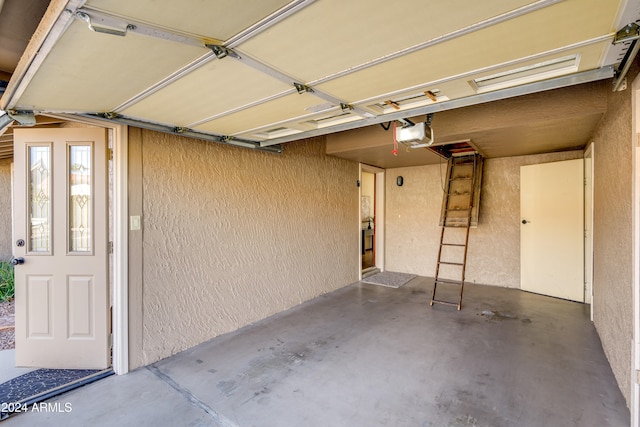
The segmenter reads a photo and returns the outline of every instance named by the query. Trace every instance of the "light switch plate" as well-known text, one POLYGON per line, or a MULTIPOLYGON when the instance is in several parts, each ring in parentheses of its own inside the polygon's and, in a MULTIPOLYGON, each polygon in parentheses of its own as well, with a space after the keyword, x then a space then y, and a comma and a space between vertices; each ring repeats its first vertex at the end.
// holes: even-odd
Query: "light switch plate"
POLYGON ((137 231, 141 229, 141 217, 139 216, 130 216, 130 230, 133 231, 137 231))

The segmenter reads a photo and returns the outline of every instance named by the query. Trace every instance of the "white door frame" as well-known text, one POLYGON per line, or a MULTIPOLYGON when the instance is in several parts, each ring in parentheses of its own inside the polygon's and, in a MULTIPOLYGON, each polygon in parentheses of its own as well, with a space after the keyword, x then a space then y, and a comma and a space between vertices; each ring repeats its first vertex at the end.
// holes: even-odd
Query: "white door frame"
MULTIPOLYGON (((590 237, 585 235, 585 283, 586 287, 585 292, 585 302, 590 303, 590 318, 593 323, 594 316, 593 280, 593 229, 594 223, 593 219, 594 213, 594 205, 593 201, 594 193, 593 187, 595 166, 594 168, 594 145, 592 141, 585 151, 583 156, 585 159, 589 158, 591 159, 590 170, 590 178, 587 178, 586 169, 585 172, 585 194, 584 201, 590 200, 590 204, 588 207, 585 202, 585 230, 589 229, 591 233, 590 237), (590 212, 590 224, 586 222, 588 209, 590 212), (587 198, 586 191, 590 190, 590 198, 587 198), (587 246, 587 238, 590 238, 590 244, 587 246), (590 263, 587 265, 586 259, 590 259, 590 263), (589 267, 591 271, 586 271, 587 267, 589 267), (587 183, 587 179, 590 179, 590 183, 587 183)), ((585 169, 588 162, 585 161, 585 169)))
MULTIPOLYGON (((375 174, 375 210, 376 214, 375 223, 375 244, 376 246, 374 263, 376 267, 384 272, 385 234, 385 175, 385 169, 380 168, 360 163, 358 178, 360 184, 362 181, 362 171, 375 174)), ((360 185, 358 193, 358 236, 362 231, 362 221, 360 203, 362 195, 362 189, 360 185)), ((362 279, 362 258, 360 254, 362 253, 362 241, 358 237, 358 254, 357 263, 359 275, 359 279, 362 279)))
POLYGON ((113 264, 111 273, 112 287, 111 299, 112 307, 112 367, 115 373, 119 375, 128 373, 129 369, 128 322, 128 165, 128 130, 127 126, 96 119, 62 114, 48 116, 105 128, 109 130, 109 137, 113 144, 113 188, 110 201, 113 207, 113 264))

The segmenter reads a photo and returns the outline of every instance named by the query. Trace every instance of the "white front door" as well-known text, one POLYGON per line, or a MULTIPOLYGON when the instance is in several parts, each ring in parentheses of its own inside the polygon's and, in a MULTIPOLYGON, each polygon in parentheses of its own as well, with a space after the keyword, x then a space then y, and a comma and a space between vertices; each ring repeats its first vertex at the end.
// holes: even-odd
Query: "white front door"
POLYGON ((14 209, 15 233, 14 252, 16 260, 23 262, 15 267, 16 295, 16 365, 33 367, 103 369, 110 365, 108 267, 108 247, 106 130, 99 128, 71 128, 67 129, 16 129, 14 133, 14 209))
POLYGON ((521 289, 528 291, 575 301, 584 302, 584 249, 583 159, 572 160, 534 165, 522 166, 520 171, 521 175, 521 289))

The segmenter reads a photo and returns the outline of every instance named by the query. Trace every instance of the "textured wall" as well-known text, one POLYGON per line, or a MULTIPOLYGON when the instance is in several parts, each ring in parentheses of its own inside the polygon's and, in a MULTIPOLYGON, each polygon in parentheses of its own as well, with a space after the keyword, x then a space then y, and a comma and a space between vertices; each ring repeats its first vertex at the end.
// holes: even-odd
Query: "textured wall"
MULTIPOLYGON (((520 166, 579 158, 583 155, 581 150, 564 152, 493 159, 485 159, 481 195, 479 225, 470 231, 466 279, 470 282, 516 288, 520 287, 520 166)), ((445 164, 393 169, 388 170, 386 176, 387 224, 386 269, 434 277, 440 236, 439 221, 443 194, 442 183, 446 174, 445 164), (395 183, 398 175, 404 176, 404 186, 398 187, 395 183)))
POLYGON ((3 218, 0 222, 0 260, 7 260, 11 258, 12 254, 12 246, 11 242, 12 238, 12 229, 11 225, 12 221, 11 182, 11 166, 12 160, 8 159, 2 159, 0 162, 0 218, 3 218))
POLYGON ((632 366, 633 306, 632 291, 633 287, 632 264, 632 135, 631 89, 609 94, 608 110, 594 137, 594 272, 593 281, 594 303, 594 321, 607 356, 620 387, 629 405, 631 396, 631 386, 630 381, 632 366))
POLYGON ((142 130, 143 186, 143 336, 142 363, 147 364, 219 335, 236 329, 358 280, 359 260, 357 222, 359 205, 357 188, 358 164, 326 156, 324 138, 288 144, 283 155, 263 153, 142 130))
MULTIPOLYGON (((440 165, 421 166, 387 169, 385 176, 385 213, 386 217, 385 230, 385 270, 403 272, 433 277, 435 269, 440 231, 439 221, 442 199, 442 190, 439 169, 440 165), (403 176, 403 187, 396 186, 397 176, 403 176)), ((442 165, 442 179, 446 174, 446 165, 442 165)))

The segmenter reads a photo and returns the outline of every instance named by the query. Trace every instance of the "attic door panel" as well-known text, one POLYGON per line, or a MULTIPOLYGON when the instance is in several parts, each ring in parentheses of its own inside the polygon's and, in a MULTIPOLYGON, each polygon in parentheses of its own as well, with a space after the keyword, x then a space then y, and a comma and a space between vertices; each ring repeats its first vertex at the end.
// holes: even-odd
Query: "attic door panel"
POLYGON ((289 0, 264 0, 249 2, 233 0, 191 0, 169 1, 145 0, 126 1, 116 0, 90 0, 85 4, 89 7, 123 16, 162 27, 196 35, 214 38, 224 41, 288 4, 289 0))
POLYGON ((111 111, 116 107, 192 61, 209 52, 206 48, 199 48, 129 33, 124 37, 91 32, 86 23, 75 20, 51 51, 19 100, 19 108, 55 111, 82 112, 96 112, 111 111))
MULTIPOLYGON (((443 226, 447 218, 447 224, 466 224, 467 220, 468 210, 463 209, 469 206, 469 198, 472 197, 472 209, 471 213, 470 226, 474 228, 478 226, 483 172, 483 166, 484 160, 482 156, 476 156, 476 165, 475 178, 472 193, 469 194, 468 181, 457 181, 447 180, 444 188, 440 220, 438 225, 443 226), (445 196, 449 193, 449 197, 445 196)), ((454 172, 451 158, 447 166, 447 172, 446 176, 449 178, 457 178, 473 175, 473 164, 456 165, 454 172)))

